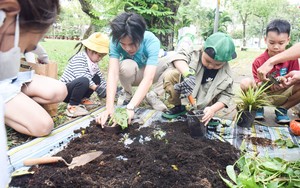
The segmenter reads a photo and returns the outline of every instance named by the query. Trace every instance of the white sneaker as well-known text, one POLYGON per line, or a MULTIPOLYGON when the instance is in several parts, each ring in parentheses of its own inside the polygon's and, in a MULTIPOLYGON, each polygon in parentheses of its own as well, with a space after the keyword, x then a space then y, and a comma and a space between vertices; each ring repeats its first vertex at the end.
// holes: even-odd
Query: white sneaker
POLYGON ((163 111, 167 110, 167 109, 166 105, 162 102, 154 91, 149 91, 151 92, 148 92, 146 96, 146 100, 149 104, 150 105, 151 105, 154 110, 163 111))
POLYGON ((118 106, 127 105, 130 101, 132 97, 132 95, 127 92, 123 89, 120 93, 118 97, 117 104, 118 106))

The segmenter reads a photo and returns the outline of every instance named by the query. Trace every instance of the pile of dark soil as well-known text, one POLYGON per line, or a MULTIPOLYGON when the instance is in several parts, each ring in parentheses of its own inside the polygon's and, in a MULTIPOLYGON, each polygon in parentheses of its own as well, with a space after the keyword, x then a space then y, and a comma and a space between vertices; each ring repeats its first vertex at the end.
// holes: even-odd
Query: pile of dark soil
POLYGON ((9 186, 20 187, 135 187, 160 187, 164 188, 173 187, 226 187, 219 175, 219 172, 226 177, 225 169, 227 165, 232 164, 238 159, 238 151, 228 143, 205 139, 194 139, 190 137, 186 123, 182 122, 165 123, 155 122, 156 126, 138 129, 138 125, 132 125, 125 132, 129 134, 129 138, 134 139, 133 143, 125 147, 123 142, 120 141, 124 134, 114 135, 102 131, 99 126, 93 125, 82 131, 84 133, 81 138, 77 138, 70 142, 67 148, 57 154, 56 156, 61 156, 70 162, 72 158, 91 151, 92 150, 99 150, 104 151, 102 155, 93 161, 83 166, 70 170, 62 163, 43 165, 31 169, 35 171, 34 175, 28 175, 14 178, 11 182, 9 186), (167 134, 159 140, 160 134, 154 134, 153 131, 158 130, 158 126, 167 134), (151 140, 147 140, 150 136, 151 140))

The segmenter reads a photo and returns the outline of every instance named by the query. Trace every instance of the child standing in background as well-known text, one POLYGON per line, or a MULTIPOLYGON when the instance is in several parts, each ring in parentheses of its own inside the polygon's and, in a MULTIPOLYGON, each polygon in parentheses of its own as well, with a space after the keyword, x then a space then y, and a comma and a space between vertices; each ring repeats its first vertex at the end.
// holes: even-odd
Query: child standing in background
POLYGON ((75 48, 80 45, 78 52, 74 56, 70 58, 69 63, 60 79, 60 80, 66 84, 68 92, 68 94, 64 101, 64 102, 69 103, 66 110, 66 114, 70 117, 76 117, 86 115, 88 114, 87 108, 88 109, 95 106, 96 104, 92 102, 89 98, 92 94, 95 91, 100 98, 106 98, 106 82, 99 68, 98 63, 109 51, 109 40, 108 36, 98 32, 96 32, 75 46, 75 48), (84 45, 84 50, 81 50, 84 45))

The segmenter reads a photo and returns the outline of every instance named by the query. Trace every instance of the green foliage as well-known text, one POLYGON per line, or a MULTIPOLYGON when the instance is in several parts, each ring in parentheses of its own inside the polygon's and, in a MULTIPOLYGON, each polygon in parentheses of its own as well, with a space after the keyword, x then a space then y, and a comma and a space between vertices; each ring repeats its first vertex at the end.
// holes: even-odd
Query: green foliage
POLYGON ((173 24, 165 20, 168 19, 174 19, 174 12, 170 9, 171 8, 165 5, 170 2, 174 3, 179 3, 173 0, 142 0, 144 1, 138 0, 126 0, 125 3, 125 8, 123 8, 127 11, 132 11, 137 13, 143 16, 145 19, 149 28, 149 30, 156 34, 161 34, 165 35, 171 31, 172 33, 173 31, 173 24))
POLYGON ((298 147, 291 139, 287 138, 283 139, 279 139, 275 140, 275 144, 279 147, 284 147, 291 148, 298 147))
POLYGON ((127 109, 125 108, 116 108, 115 112, 114 113, 110 119, 108 123, 109 125, 113 125, 115 122, 118 126, 119 124, 123 130, 128 127, 128 118, 127 109))
POLYGON ((243 37, 243 31, 241 30, 234 30, 231 34, 232 38, 235 39, 242 39, 243 37))
POLYGON ((271 158, 267 156, 263 157, 258 157, 255 155, 246 154, 244 153, 235 163, 234 165, 228 165, 226 168, 226 172, 229 178, 229 179, 224 178, 219 172, 219 174, 222 179, 228 187, 239 188, 249 187, 253 188, 266 187, 270 188, 291 187, 300 187, 300 161, 286 161, 282 159, 277 157, 271 158))
POLYGON ((84 32, 84 26, 88 24, 89 22, 89 17, 84 14, 81 10, 78 1, 73 1, 68 3, 68 6, 62 6, 61 8, 61 12, 57 21, 49 30, 46 35, 51 36, 56 38, 59 36, 69 37, 70 38, 74 36, 83 36, 84 32))
POLYGON ((267 82, 263 84, 254 88, 255 87, 249 87, 249 89, 245 91, 241 90, 241 91, 238 95, 239 98, 237 104, 238 112, 246 111, 250 111, 255 110, 259 108, 261 108, 265 106, 271 106, 270 99, 270 97, 272 96, 268 95, 268 89, 272 86, 267 82))
MULTIPOLYGON (((209 10, 206 15, 206 19, 209 20, 208 24, 207 26, 203 28, 203 33, 202 31, 201 35, 205 41, 210 35, 212 35, 213 34, 214 26, 215 10, 209 10)), ((219 16, 218 31, 220 32, 227 33, 227 25, 230 23, 232 23, 232 20, 227 12, 220 12, 219 16)))

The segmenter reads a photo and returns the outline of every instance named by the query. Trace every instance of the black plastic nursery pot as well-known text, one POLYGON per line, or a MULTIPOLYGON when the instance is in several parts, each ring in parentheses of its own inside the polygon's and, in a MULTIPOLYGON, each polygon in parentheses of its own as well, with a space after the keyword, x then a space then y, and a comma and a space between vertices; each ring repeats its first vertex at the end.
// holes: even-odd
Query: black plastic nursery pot
POLYGON ((243 111, 239 117, 237 123, 237 125, 241 127, 245 127, 247 128, 251 127, 253 123, 255 118, 255 113, 257 112, 253 111, 243 111))
POLYGON ((199 111, 194 111, 196 112, 189 111, 187 114, 187 119, 189 131, 190 136, 193 138, 201 138, 206 136, 207 128, 201 121, 201 120, 204 115, 203 111, 201 110, 199 111))

